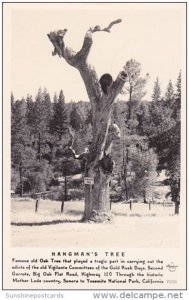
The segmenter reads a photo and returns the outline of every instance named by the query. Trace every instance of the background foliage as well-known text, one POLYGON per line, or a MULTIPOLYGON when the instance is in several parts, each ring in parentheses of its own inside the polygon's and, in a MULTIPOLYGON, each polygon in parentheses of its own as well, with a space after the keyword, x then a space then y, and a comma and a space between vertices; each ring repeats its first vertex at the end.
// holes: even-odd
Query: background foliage
MULTIPOLYGON (((167 177, 163 184, 170 186, 170 192, 167 196, 171 196, 172 201, 179 205, 180 201, 180 134, 181 122, 180 118, 181 102, 181 72, 175 85, 169 80, 164 96, 161 90, 161 84, 158 77, 154 83, 154 88, 151 99, 143 100, 146 94, 145 87, 149 74, 143 79, 140 74, 141 70, 140 63, 132 59, 124 66, 129 76, 129 80, 126 84, 123 93, 128 93, 129 98, 127 102, 121 100, 121 94, 118 101, 114 105, 111 122, 119 125, 121 132, 121 139, 114 144, 112 150, 115 163, 115 167, 111 185, 111 197, 114 201, 134 199, 141 199, 145 202, 154 196, 154 188, 158 174, 164 169, 167 177)), ((82 153, 91 141, 91 112, 90 103, 85 101, 73 102, 65 102, 63 89, 51 99, 47 90, 39 88, 37 95, 27 95, 26 98, 16 99, 12 93, 11 96, 11 189, 22 196, 25 193, 33 193, 47 191, 59 192, 60 196, 54 197, 58 199, 62 197, 62 191, 61 178, 81 173, 81 166, 79 161, 68 156, 66 151, 71 145, 78 155, 82 153)), ((69 187, 73 195, 82 198, 82 179, 70 181, 69 187)))

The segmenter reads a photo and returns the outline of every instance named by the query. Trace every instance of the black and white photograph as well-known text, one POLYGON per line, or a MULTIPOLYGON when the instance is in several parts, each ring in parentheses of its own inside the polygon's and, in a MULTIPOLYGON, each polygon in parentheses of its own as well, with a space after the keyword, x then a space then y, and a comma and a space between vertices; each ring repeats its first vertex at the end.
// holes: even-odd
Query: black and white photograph
POLYGON ((35 3, 3 3, 3 128, 4 132, 3 149, 4 173, 3 220, 4 289, 11 289, 147 289, 186 289, 186 3, 35 3))

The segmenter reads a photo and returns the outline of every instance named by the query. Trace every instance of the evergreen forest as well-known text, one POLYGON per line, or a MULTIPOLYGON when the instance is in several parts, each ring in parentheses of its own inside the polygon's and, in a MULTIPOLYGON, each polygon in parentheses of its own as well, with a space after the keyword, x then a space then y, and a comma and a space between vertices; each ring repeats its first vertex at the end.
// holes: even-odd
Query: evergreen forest
MULTIPOLYGON (((129 78, 117 100, 114 104, 111 116, 111 124, 118 124, 122 137, 113 144, 112 155, 115 163, 110 188, 110 196, 112 201, 128 201, 132 199, 146 203, 151 199, 156 199, 155 188, 157 179, 163 171, 165 175, 161 185, 169 186, 169 192, 164 195, 164 199, 169 199, 175 203, 175 213, 179 214, 180 194, 180 173, 181 119, 181 71, 178 75, 177 82, 168 81, 165 93, 161 91, 161 80, 157 77, 154 83, 153 92, 150 99, 146 99, 146 93, 145 89, 149 76, 141 77, 141 64, 132 59, 125 66, 129 78), (122 94, 129 96, 127 101, 122 101, 122 94)), ((48 90, 39 88, 37 95, 28 95, 21 99, 17 99, 15 94, 11 93, 11 188, 12 194, 22 197, 26 194, 32 196, 37 193, 48 193, 50 199, 59 201, 76 200, 84 199, 84 185, 82 176, 75 176, 83 173, 85 163, 84 159, 76 159, 77 155, 85 154, 91 143, 92 134, 91 127, 92 122, 90 102, 86 99, 76 102, 65 99, 63 88, 51 98, 48 90), (70 153, 69 149, 74 149, 75 157, 70 153)))

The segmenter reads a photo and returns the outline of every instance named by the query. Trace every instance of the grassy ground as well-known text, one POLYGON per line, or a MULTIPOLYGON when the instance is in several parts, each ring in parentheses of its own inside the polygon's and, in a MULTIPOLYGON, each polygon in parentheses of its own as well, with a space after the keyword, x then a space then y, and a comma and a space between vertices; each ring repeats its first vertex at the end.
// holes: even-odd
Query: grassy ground
POLYGON ((40 200, 38 210, 38 212, 35 212, 35 201, 30 199, 24 199, 14 198, 12 201, 12 214, 11 218, 12 224, 12 245, 19 247, 75 247, 73 246, 84 247, 115 247, 115 245, 119 247, 177 247, 179 244, 179 216, 174 216, 174 206, 165 206, 157 204, 151 204, 151 211, 148 204, 138 203, 133 203, 131 211, 128 204, 120 203, 112 204, 112 211, 114 214, 114 219, 112 224, 87 224, 81 222, 84 208, 84 201, 69 201, 65 203, 63 215, 60 212, 61 203, 56 201, 44 200, 40 200))

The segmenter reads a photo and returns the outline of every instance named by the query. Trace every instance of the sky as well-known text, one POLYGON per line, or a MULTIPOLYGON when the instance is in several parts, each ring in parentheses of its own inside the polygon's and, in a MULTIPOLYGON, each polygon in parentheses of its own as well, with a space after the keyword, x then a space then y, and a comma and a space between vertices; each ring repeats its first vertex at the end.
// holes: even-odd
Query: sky
MULTIPOLYGON (((105 73, 109 73, 115 78, 126 62, 132 58, 141 63, 141 75, 150 74, 149 80, 146 86, 147 93, 145 99, 150 99, 153 90, 154 82, 158 76, 163 94, 170 79, 175 85, 180 69, 184 69, 185 57, 185 4, 181 3, 108 3, 60 4, 35 3, 31 4, 27 3, 23 4, 4 4, 4 19, 6 24, 3 29, 7 31, 9 50, 7 54, 7 59, 10 55, 10 88, 17 100, 29 94, 36 95, 39 88, 47 88, 51 96, 62 89, 67 102, 71 101, 88 100, 86 91, 78 70, 70 66, 61 58, 52 55, 53 47, 47 36, 50 31, 67 28, 65 39, 65 45, 77 51, 81 48, 86 31, 92 26, 99 25, 105 28, 111 21, 122 18, 122 22, 112 27, 111 33, 99 32, 93 34, 93 45, 88 60, 90 64, 94 66, 99 77, 105 73)), ((125 98, 123 95, 119 95, 119 99, 125 98)))

